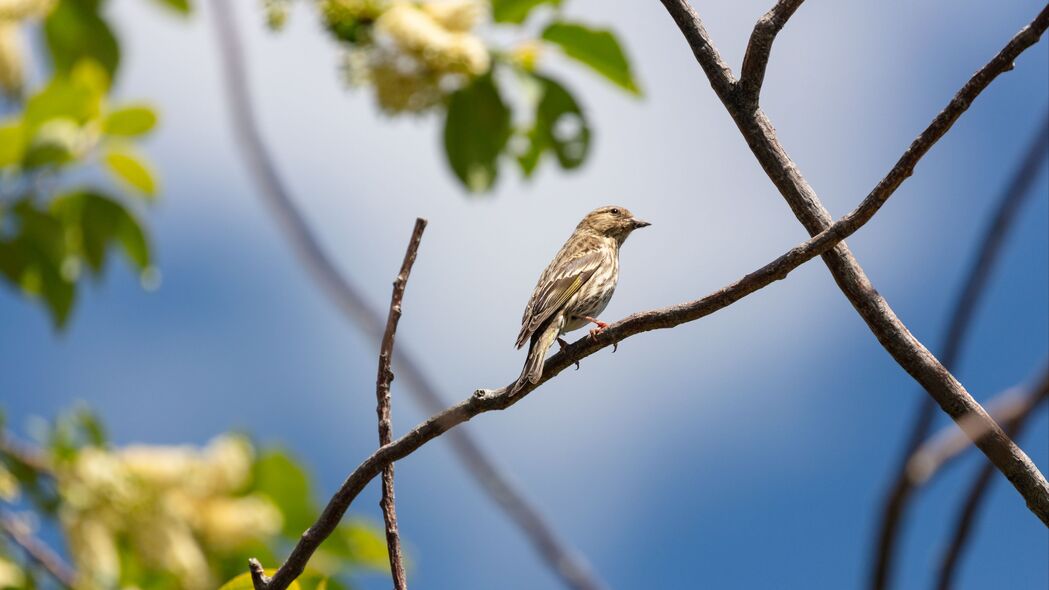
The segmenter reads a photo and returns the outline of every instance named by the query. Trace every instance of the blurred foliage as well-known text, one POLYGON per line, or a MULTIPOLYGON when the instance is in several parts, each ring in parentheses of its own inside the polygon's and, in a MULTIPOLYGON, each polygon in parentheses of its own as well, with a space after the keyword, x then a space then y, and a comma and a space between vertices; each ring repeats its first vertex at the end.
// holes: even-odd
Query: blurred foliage
MULTIPOLYGON (((448 164, 459 181, 472 192, 491 190, 503 165, 514 161, 525 178, 530 178, 547 154, 566 171, 583 165, 589 153, 591 130, 585 111, 568 88, 539 70, 543 55, 553 48, 634 96, 640 96, 640 87, 620 43, 612 32, 561 19, 561 0, 429 0, 414 2, 399 0, 319 0, 317 4, 325 29, 339 42, 345 52, 344 71, 351 86, 372 88, 379 107, 390 116, 436 112, 444 114, 444 148, 448 164), (482 41, 482 35, 520 39, 507 48, 482 41), (542 22, 537 35, 529 25, 529 20, 542 22)), ((291 0, 264 0, 267 24, 276 30, 287 22, 291 0)))
MULTIPOLYGON (((81 408, 37 430, 37 444, 12 446, 10 435, 0 429, 0 501, 32 530, 58 530, 65 544, 64 550, 78 575, 77 589, 210 590, 231 579, 224 588, 242 588, 248 557, 256 557, 267 563, 276 563, 280 554, 286 553, 319 514, 309 476, 288 453, 275 447, 258 452, 245 436, 233 434, 219 436, 203 447, 135 445, 116 447, 107 442, 105 431, 93 414, 81 408)), ((335 589, 352 587, 352 573, 389 571, 385 540, 380 526, 348 518, 314 558, 299 587, 310 590, 321 585, 335 589)), ((0 542, 0 587, 21 590, 48 586, 46 576, 20 562, 20 552, 9 543, 0 542)))
MULTIPOLYGON (((0 84, 7 115, 0 119, 0 275, 10 285, 44 304, 56 329, 66 326, 76 299, 77 289, 85 276, 100 278, 113 251, 120 251, 149 284, 156 277, 147 233, 140 220, 142 207, 155 197, 159 187, 152 167, 134 146, 158 124, 156 112, 147 103, 113 104, 109 94, 120 63, 120 45, 103 15, 104 0, 0 0, 0 84), (50 77, 35 89, 26 88, 31 68, 25 33, 42 36, 49 64, 39 70, 50 77), (95 167, 107 171, 114 182, 85 182, 95 167)), ((156 0, 182 14, 190 9, 185 1, 156 0)))

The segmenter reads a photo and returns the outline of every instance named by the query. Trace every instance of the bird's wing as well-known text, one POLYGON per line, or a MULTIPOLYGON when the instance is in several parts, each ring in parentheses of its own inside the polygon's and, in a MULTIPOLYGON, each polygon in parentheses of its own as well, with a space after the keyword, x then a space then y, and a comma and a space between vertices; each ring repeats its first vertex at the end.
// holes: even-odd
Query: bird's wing
POLYGON ((555 259, 534 291, 522 321, 522 326, 516 344, 519 349, 541 325, 566 305, 569 301, 600 267, 603 257, 601 250, 592 250, 580 256, 566 261, 555 259))

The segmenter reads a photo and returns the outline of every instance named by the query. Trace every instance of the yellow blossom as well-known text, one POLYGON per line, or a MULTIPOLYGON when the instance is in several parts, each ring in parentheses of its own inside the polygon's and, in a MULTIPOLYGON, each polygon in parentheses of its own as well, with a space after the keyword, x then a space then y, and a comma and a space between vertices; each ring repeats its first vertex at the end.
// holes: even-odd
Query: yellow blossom
POLYGON ((14 502, 20 497, 20 486, 16 477, 0 462, 0 499, 9 502, 14 502))
POLYGON ((39 17, 46 15, 53 7, 57 0, 0 0, 0 20, 16 21, 28 18, 39 17))
POLYGON ((25 572, 18 565, 2 556, 0 556, 0 588, 20 588, 24 586, 25 582, 25 572))
POLYGON ((19 22, 0 20, 0 91, 12 95, 20 93, 24 83, 24 51, 19 22))
POLYGON ((205 447, 135 445, 113 451, 97 448, 83 448, 72 463, 58 472, 59 491, 66 500, 59 517, 68 537, 71 557, 83 576, 83 590, 114 587, 121 575, 117 546, 131 546, 145 567, 175 575, 182 590, 210 590, 216 583, 208 566, 208 556, 275 534, 281 527, 281 513, 263 496, 237 496, 249 481, 252 465, 252 448, 243 437, 225 436, 216 438, 205 447))
POLYGON ((427 12, 407 2, 398 2, 385 11, 375 24, 377 35, 388 37, 399 50, 420 60, 427 66, 439 72, 456 72, 477 76, 487 71, 490 64, 488 52, 481 40, 469 32, 456 31, 446 28, 427 12))
POLYGON ((486 12, 487 4, 474 0, 439 0, 425 3, 421 6, 422 10, 442 26, 450 31, 467 32, 473 29, 480 21, 486 12))
POLYGON ((258 495, 238 498, 216 498, 202 504, 196 516, 197 526, 204 538, 210 545, 221 548, 234 548, 261 534, 269 535, 278 533, 282 524, 282 515, 272 503, 258 495))

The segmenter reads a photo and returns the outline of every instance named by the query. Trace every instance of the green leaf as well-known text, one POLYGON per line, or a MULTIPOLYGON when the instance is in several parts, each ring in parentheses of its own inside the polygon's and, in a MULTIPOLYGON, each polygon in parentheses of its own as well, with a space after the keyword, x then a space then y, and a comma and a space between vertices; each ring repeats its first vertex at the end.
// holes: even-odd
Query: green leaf
POLYGON ((583 25, 564 22, 554 22, 543 31, 542 38, 559 46, 566 55, 586 65, 615 84, 635 95, 640 95, 641 91, 635 80, 628 60, 614 34, 610 30, 591 29, 583 25))
POLYGON ((110 149, 104 157, 104 162, 110 171, 117 177, 147 196, 151 197, 155 195, 157 188, 153 173, 142 159, 135 153, 127 149, 110 149))
POLYGON ((490 189, 497 176, 497 161, 511 134, 511 113, 501 97, 492 77, 488 74, 475 79, 472 83, 456 92, 450 97, 444 128, 444 145, 449 164, 460 181, 471 191, 478 192, 490 189))
POLYGON ((18 164, 22 159, 25 148, 25 138, 24 127, 21 121, 17 119, 13 119, 0 124, 0 168, 18 164))
POLYGON ((269 497, 283 514, 283 533, 290 538, 297 538, 312 525, 318 514, 318 510, 312 499, 309 480, 304 470, 287 454, 280 450, 268 450, 261 454, 254 466, 254 484, 252 490, 269 497))
POLYGON ((120 52, 118 41, 108 25, 98 12, 98 3, 90 0, 60 0, 58 4, 47 17, 44 24, 45 35, 56 72, 69 72, 83 58, 91 58, 100 64, 112 80, 119 64, 120 52))
POLYGON ((583 110, 568 90, 553 79, 533 74, 534 79, 539 83, 542 94, 536 105, 536 111, 533 128, 525 135, 530 144, 528 150, 518 156, 518 162, 526 177, 530 177, 546 149, 552 151, 563 169, 574 169, 584 162, 589 152, 591 131, 583 110))
POLYGON ((119 245, 129 260, 140 271, 150 265, 150 250, 145 234, 136 218, 117 200, 96 192, 86 191, 77 191, 57 197, 52 203, 52 209, 64 221, 68 240, 75 252, 80 254, 94 273, 100 273, 104 268, 110 246, 119 245))
MULTIPOLYGON (((246 572, 230 580, 221 586, 218 590, 254 590, 251 574, 246 572)), ((288 590, 302 590, 298 581, 292 581, 288 586, 288 590)), ((278 570, 274 569, 267 569, 263 571, 267 576, 271 576, 278 570)))
POLYGON ((30 169, 51 165, 60 165, 68 163, 75 159, 78 153, 82 138, 82 130, 75 120, 65 117, 58 117, 46 121, 36 130, 29 147, 24 153, 23 168, 30 169))
POLYGON ((157 3, 183 16, 188 16, 191 12, 191 6, 189 0, 153 0, 157 3))
POLYGON ((51 119, 64 118, 70 119, 81 125, 100 116, 104 90, 99 93, 96 83, 88 74, 90 68, 85 61, 78 71, 80 75, 75 78, 71 75, 59 75, 52 79, 45 88, 29 99, 23 116, 23 122, 26 132, 31 135, 42 125, 51 119))
POLYGON ((152 130, 157 121, 157 117, 153 109, 146 105, 134 105, 124 107, 111 111, 106 117, 103 124, 103 130, 107 135, 124 136, 136 136, 144 134, 152 130))
POLYGON ((12 237, 0 237, 0 273, 29 296, 41 299, 49 311, 53 324, 57 328, 62 328, 68 320, 75 298, 75 284, 62 273, 62 266, 67 257, 64 230, 61 220, 49 211, 39 210, 30 200, 22 200, 8 210, 17 229, 12 237))
POLYGON ((339 525, 335 532, 326 543, 325 547, 342 561, 353 566, 379 571, 389 571, 389 558, 384 529, 367 521, 360 519, 351 518, 339 525))
POLYGON ((492 0, 492 17, 495 22, 519 24, 523 23, 535 7, 544 4, 550 4, 556 6, 560 6, 562 0, 492 0))

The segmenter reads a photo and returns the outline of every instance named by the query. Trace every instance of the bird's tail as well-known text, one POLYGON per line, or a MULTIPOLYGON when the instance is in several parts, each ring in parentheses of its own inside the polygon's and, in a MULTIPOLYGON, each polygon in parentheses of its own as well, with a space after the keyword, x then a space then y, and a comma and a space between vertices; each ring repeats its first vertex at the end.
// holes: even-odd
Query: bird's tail
POLYGON ((517 381, 511 389, 511 393, 514 393, 524 386, 526 382, 537 383, 541 377, 547 351, 553 344, 560 332, 560 323, 556 321, 551 321, 538 333, 531 339, 527 358, 521 374, 517 381))

